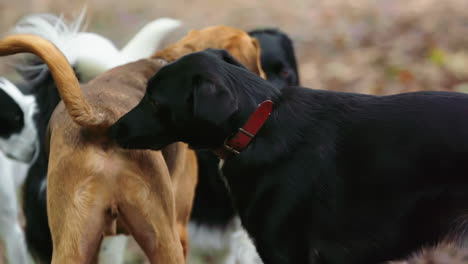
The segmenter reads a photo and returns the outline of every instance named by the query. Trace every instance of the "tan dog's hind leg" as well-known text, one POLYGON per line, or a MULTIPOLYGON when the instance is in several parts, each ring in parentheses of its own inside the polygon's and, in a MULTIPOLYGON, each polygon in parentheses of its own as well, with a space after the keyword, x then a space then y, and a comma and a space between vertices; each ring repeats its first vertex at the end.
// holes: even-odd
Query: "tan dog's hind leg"
POLYGON ((189 249, 189 245, 188 234, 187 225, 179 223, 178 224, 179 235, 181 243, 183 249, 183 253, 186 260, 187 260, 189 249))
POLYGON ((185 263, 183 252, 176 223, 175 214, 175 204, 173 192, 170 179, 168 175, 153 175, 150 180, 144 180, 138 176, 129 173, 120 177, 119 186, 125 186, 125 191, 119 204, 120 212, 120 218, 124 224, 148 257, 151 263, 156 264, 181 264, 185 263))
POLYGON ((49 171, 48 178, 48 191, 47 196, 49 220, 53 243, 53 253, 52 264, 91 263, 96 260, 106 223, 106 208, 109 203, 101 194, 105 193, 105 186, 101 179, 92 176, 82 177, 82 182, 73 182, 73 175, 60 175, 67 171, 72 171, 76 173, 84 172, 78 168, 70 168, 70 164, 67 169, 49 171))

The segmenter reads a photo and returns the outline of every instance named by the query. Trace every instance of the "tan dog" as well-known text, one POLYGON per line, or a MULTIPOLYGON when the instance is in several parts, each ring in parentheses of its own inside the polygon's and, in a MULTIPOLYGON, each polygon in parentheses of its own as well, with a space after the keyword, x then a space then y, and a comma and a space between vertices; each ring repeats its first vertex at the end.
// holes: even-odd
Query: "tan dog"
MULTIPOLYGON (((144 94, 147 80, 162 66, 161 61, 154 59, 142 60, 112 69, 81 87, 65 57, 49 42, 38 37, 29 35, 15 35, 0 41, 0 56, 23 52, 31 52, 42 58, 49 67, 63 100, 57 107, 49 123, 49 162, 47 196, 49 220, 53 241, 53 263, 89 263, 96 260, 98 249, 104 235, 116 234, 117 224, 133 235, 152 263, 184 263, 188 247, 186 228, 191 210, 197 170, 195 154, 185 144, 177 143, 167 147, 162 152, 152 151, 123 150, 110 141, 106 133, 108 127, 137 104, 144 94)), ((203 34, 190 37, 191 41, 198 43, 209 37, 204 46, 198 45, 194 51, 225 46, 231 52, 241 54, 236 58, 246 65, 256 61, 252 66, 262 73, 259 63, 260 51, 255 40, 244 41, 245 32, 225 27, 211 28, 226 33, 219 36, 219 43, 211 36, 203 34)), ((177 55, 173 48, 181 45, 177 43, 165 50, 178 57, 185 55, 185 50, 177 55)))
POLYGON ((48 191, 47 196, 49 220, 53 241, 53 263, 90 263, 96 259, 100 243, 104 235, 115 234, 117 222, 134 236, 152 263, 185 263, 183 252, 187 249, 186 227, 190 213, 196 179, 196 159, 194 153, 181 143, 173 144, 166 152, 168 161, 167 164, 161 152, 122 150, 109 141, 106 135, 107 127, 129 110, 141 99, 145 90, 147 80, 163 65, 156 60, 142 60, 116 68, 101 75, 81 88, 72 69, 63 55, 49 42, 35 36, 27 35, 18 35, 9 37, 0 42, 0 53, 4 55, 21 52, 31 52, 37 54, 48 64, 63 100, 57 107, 49 123, 50 142, 49 147, 48 191))
POLYGON ((261 56, 260 47, 258 41, 250 36, 245 32, 235 28, 224 26, 214 26, 199 30, 191 30, 188 35, 179 41, 158 52, 156 52, 153 58, 160 58, 170 62, 174 61, 184 55, 209 48, 218 49, 225 49, 240 62, 250 70, 265 79, 266 76, 261 67, 260 54, 261 56))

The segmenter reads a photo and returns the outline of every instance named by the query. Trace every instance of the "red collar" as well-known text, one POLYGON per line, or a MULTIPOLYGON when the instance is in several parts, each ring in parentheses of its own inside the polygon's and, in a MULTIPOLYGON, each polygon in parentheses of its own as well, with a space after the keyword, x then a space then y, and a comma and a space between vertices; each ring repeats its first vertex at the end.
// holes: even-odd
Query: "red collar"
POLYGON ((214 152, 218 157, 222 159, 226 159, 238 154, 244 150, 249 144, 267 120, 270 115, 272 111, 273 106, 273 102, 269 100, 266 100, 258 106, 256 110, 249 118, 242 128, 239 128, 237 133, 227 138, 224 143, 223 147, 214 150, 214 152))

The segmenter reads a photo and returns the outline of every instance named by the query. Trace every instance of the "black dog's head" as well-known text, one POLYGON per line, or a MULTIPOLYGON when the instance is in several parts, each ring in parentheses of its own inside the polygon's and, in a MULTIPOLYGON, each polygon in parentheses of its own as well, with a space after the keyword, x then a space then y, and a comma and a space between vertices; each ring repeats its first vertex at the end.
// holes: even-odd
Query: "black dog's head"
POLYGON ((289 37, 284 33, 275 29, 260 29, 258 30, 250 31, 249 34, 260 42, 261 52, 261 64, 264 71, 266 73, 267 79, 280 89, 289 86, 295 86, 299 85, 299 77, 293 44, 289 37))
POLYGON ((245 113, 251 113, 259 102, 251 99, 240 103, 239 96, 243 96, 241 90, 249 90, 248 94, 252 96, 263 94, 267 96, 277 89, 270 86, 264 87, 266 82, 245 68, 224 50, 207 50, 200 52, 189 54, 174 62, 165 66, 149 80, 146 93, 142 100, 136 107, 114 124, 110 131, 111 137, 115 138, 120 145, 127 148, 159 149, 171 143, 178 141, 188 142, 192 148, 214 148, 220 146, 226 137, 230 135, 237 127, 239 122, 243 120, 245 113))

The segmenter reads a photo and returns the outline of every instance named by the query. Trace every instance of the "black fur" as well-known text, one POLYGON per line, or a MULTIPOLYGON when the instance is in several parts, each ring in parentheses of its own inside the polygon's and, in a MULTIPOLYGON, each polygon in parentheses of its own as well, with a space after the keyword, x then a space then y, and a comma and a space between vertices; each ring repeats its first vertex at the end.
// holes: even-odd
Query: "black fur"
POLYGON ((405 257, 424 246, 433 245, 460 228, 464 228, 468 206, 468 162, 468 94, 442 92, 420 92, 380 97, 376 96, 316 90, 294 87, 279 90, 247 70, 223 60, 222 51, 204 51, 186 56, 164 67, 149 81, 146 95, 140 104, 116 123, 109 133, 123 147, 159 149, 176 141, 185 141, 192 147, 212 149, 220 147, 224 139, 241 127, 260 102, 269 99, 275 103, 273 113, 252 142, 242 153, 226 161, 223 170, 242 223, 254 240, 258 251, 265 264, 319 263, 336 264, 372 264, 405 257), (200 87, 211 87, 204 96, 220 98, 219 102, 210 106, 216 115, 196 116, 193 102, 201 98, 193 98, 200 87), (234 105, 238 111, 225 110, 224 105, 234 105))
MULTIPOLYGON (((209 226, 223 228, 230 222, 235 215, 229 196, 227 188, 221 179, 219 167, 219 159, 211 151, 205 150, 196 150, 199 167, 199 181, 196 188, 196 193, 192 211, 191 219, 192 223, 209 226)), ((299 85, 299 76, 293 44, 289 37, 285 33, 275 29, 259 29, 248 32, 251 36, 257 38, 261 47, 261 61, 262 67, 267 76, 267 80, 277 87, 282 88, 289 86, 295 86, 299 85)))
MULTIPOLYGON (((46 135, 48 123, 55 108, 61 99, 51 74, 47 68, 39 72, 32 72, 19 69, 19 72, 26 81, 17 85, 23 92, 32 94, 35 96, 38 107, 38 111, 34 117, 39 139, 39 154, 37 160, 30 166, 23 188, 23 211, 26 220, 25 233, 27 245, 29 250, 35 259, 41 263, 50 263, 52 258, 52 241, 50 231, 48 224, 45 180, 46 182, 48 163, 48 154, 46 151, 46 135)), ((34 65, 43 63, 39 58, 34 57, 27 64, 34 65)))
POLYGON ((0 114, 0 137, 7 139, 12 135, 21 131, 24 126, 24 114, 20 107, 13 98, 12 98, 4 91, 0 89, 0 105, 1 109, 0 114))
POLYGON ((230 223, 235 215, 227 187, 220 176, 219 164, 219 160, 211 151, 205 150, 196 150, 199 168, 199 178, 196 189, 191 217, 191 222, 195 224, 204 225, 223 229, 230 223))
POLYGON ((261 62, 262 68, 267 75, 267 79, 279 88, 284 88, 288 86, 295 86, 299 85, 299 75, 296 60, 293 44, 290 38, 285 33, 275 29, 258 29, 249 32, 249 34, 260 42, 261 52, 261 62))

